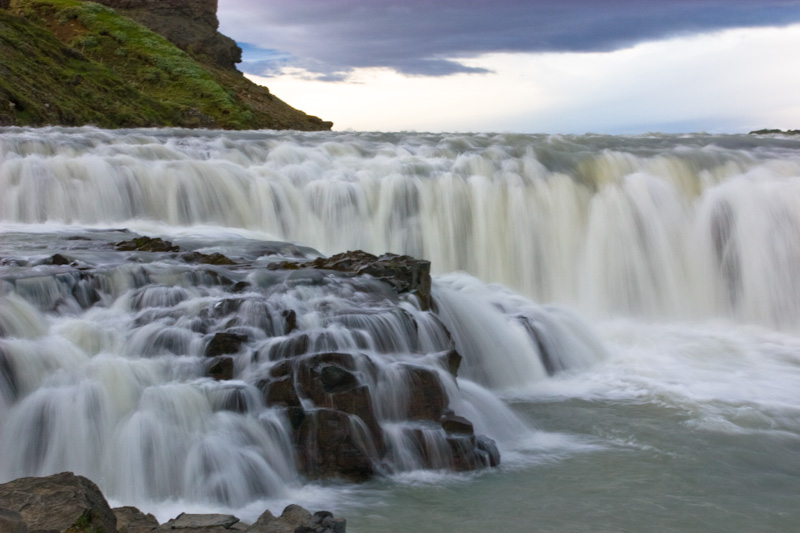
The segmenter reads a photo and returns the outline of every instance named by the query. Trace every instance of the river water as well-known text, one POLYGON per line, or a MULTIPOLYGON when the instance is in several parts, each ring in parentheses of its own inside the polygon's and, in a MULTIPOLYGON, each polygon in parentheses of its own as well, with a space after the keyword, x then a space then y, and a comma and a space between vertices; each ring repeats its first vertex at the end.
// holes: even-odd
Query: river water
MULTIPOLYGON (((164 521, 182 511, 229 511, 251 522, 267 507, 278 513, 289 501, 345 516, 350 531, 790 531, 800 522, 800 263, 800 138, 734 135, 556 136, 542 135, 230 132, 172 130, 20 129, 0 131, 0 480, 72 470, 94 479, 115 504, 136 505, 164 521), (386 361, 386 371, 408 363, 436 368, 431 357, 453 343, 464 359, 449 402, 501 448, 501 466, 464 474, 420 468, 399 443, 381 475, 365 483, 309 482, 296 472, 281 410, 266 408, 255 384, 272 363, 259 358, 287 337, 268 317, 288 308, 296 313, 299 328, 326 349, 365 352, 386 361), (413 300, 387 296, 375 285, 325 277, 281 276, 265 268, 272 261, 314 257, 355 249, 406 254, 432 261, 435 313, 420 309, 413 300), (211 333, 235 326, 251 339, 236 357, 236 380, 218 382, 205 377, 202 354, 211 333), (167 253, 118 252, 113 244, 138 235, 167 238, 185 251, 218 252, 246 263, 248 268, 188 264, 167 253), (246 282, 241 308, 215 314, 236 292, 231 283, 246 282), (534 325, 540 342, 533 342, 523 324, 534 325)), ((376 383, 382 428, 392 435, 399 392, 391 385, 376 383)))

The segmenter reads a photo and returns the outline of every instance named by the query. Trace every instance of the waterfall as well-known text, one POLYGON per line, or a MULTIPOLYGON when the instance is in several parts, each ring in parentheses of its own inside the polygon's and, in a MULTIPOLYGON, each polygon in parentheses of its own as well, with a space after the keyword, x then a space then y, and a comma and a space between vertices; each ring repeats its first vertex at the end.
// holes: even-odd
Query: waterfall
POLYGON ((425 469, 467 471, 493 466, 535 431, 503 400, 602 363, 610 355, 584 318, 682 321, 723 319, 793 332, 800 321, 800 282, 793 271, 800 261, 800 155, 798 141, 730 136, 641 137, 243 132, 0 128, 0 480, 71 470, 92 478, 115 499, 132 503, 179 500, 235 506, 263 498, 280 498, 310 480, 342 476, 353 480, 425 469), (296 262, 353 249, 411 255, 431 262, 434 275, 429 304, 378 279, 299 267, 296 262), (116 246, 139 232, 174 240, 173 251, 122 250, 116 246), (196 260, 223 253, 232 264, 196 260))
POLYGON ((303 243, 329 254, 349 249, 407 254, 431 260, 435 272, 465 271, 486 281, 501 283, 541 303, 565 303, 593 316, 622 315, 682 319, 722 316, 780 327, 793 327, 800 317, 800 283, 792 274, 800 249, 794 237, 800 227, 800 163, 793 140, 756 141, 740 136, 633 137, 629 138, 493 135, 290 134, 209 132, 193 136, 182 130, 149 130, 114 133, 88 129, 52 130, 9 130, 0 137, 0 220, 6 223, 123 226, 146 220, 159 227, 211 226, 252 230, 271 239, 303 243))

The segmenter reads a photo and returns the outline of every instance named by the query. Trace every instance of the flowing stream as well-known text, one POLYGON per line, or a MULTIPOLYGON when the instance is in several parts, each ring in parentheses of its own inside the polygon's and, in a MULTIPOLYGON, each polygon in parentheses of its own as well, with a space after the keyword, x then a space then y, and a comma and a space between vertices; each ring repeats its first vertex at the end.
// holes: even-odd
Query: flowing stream
POLYGON ((91 477, 115 504, 135 505, 166 520, 181 511, 230 512, 252 522, 266 506, 278 513, 290 501, 347 517, 349 531, 792 531, 800 521, 800 232, 800 138, 733 135, 576 136, 388 133, 316 133, 0 128, 0 481, 69 470, 91 477), (379 432, 387 451, 367 483, 308 479, 298 468, 287 410, 266 406, 261 383, 288 353, 346 353, 371 392, 376 422, 356 422, 354 436, 379 432), (476 433, 497 443, 500 466, 455 473, 442 430, 408 420, 410 367, 439 378, 452 411, 472 422, 476 433), (370 278, 271 269, 268 265, 355 250, 409 255, 431 261, 433 309, 370 278), (224 254, 239 265, 199 265, 174 252, 119 251, 114 244, 141 235, 170 239, 183 253, 224 254), (213 380, 204 353, 218 332, 232 332, 247 340, 233 351, 234 379, 213 380), (455 381, 441 358, 452 347, 463 357, 455 381))

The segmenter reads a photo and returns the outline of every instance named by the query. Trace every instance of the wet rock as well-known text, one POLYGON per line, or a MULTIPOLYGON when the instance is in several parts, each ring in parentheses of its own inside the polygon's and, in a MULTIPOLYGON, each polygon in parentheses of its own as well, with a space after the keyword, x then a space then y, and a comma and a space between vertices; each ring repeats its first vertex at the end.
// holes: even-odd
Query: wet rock
POLYGON ((200 252, 188 252, 181 254, 180 259, 186 262, 195 264, 197 263, 222 266, 231 265, 236 265, 237 262, 220 253, 205 254, 200 252))
POLYGON ((298 465, 302 473, 312 479, 320 479, 341 477, 354 481, 363 481, 374 475, 376 471, 371 458, 374 454, 369 436, 352 422, 349 414, 336 410, 323 408, 307 413, 298 433, 298 465))
POLYGON ((167 522, 162 526, 167 529, 178 530, 195 529, 222 528, 227 529, 239 522, 238 518, 232 515, 216 514, 192 514, 182 513, 167 522))
POLYGON ((85 477, 66 472, 50 476, 35 478, 22 478, 0 485, 0 507, 18 513, 24 521, 28 531, 42 530, 49 531, 67 531, 80 532, 98 531, 113 532, 117 530, 116 518, 98 487, 85 477))
POLYGON ((145 533, 157 528, 159 524, 155 517, 151 514, 146 514, 134 507, 127 506, 112 509, 117 521, 117 533, 145 533))
POLYGON ((473 425, 470 421, 463 417, 452 414, 447 414, 442 417, 441 426, 449 434, 457 434, 474 435, 474 429, 473 425))
POLYGON ((179 246, 173 245, 171 241, 166 241, 160 238, 154 238, 143 236, 126 241, 119 242, 115 244, 116 249, 120 251, 162 252, 180 252, 179 246))
POLYGON ((313 514, 301 507, 293 504, 286 507, 280 517, 275 517, 270 511, 265 511, 247 531, 251 533, 294 533, 301 532, 330 533, 346 533, 346 519, 335 517, 332 513, 325 511, 320 511, 313 514))
POLYGON ((439 356, 439 360, 442 366, 455 378, 456 378, 461 363, 463 358, 456 350, 452 349, 439 356))
POLYGON ((352 389, 358 385, 358 379, 354 374, 345 369, 335 365, 327 365, 322 367, 320 374, 320 378, 322 386, 326 393, 333 393, 340 392, 352 389))
POLYGON ((358 250, 339 254, 326 258, 320 258, 307 262, 292 262, 288 261, 272 263, 267 268, 274 270, 287 270, 308 269, 329 270, 356 275, 369 275, 388 284, 398 293, 412 293, 418 297, 421 308, 425 310, 430 309, 432 304, 431 292, 430 261, 421 260, 405 255, 385 254, 380 257, 358 250))
POLYGON ((283 376, 266 382, 263 387, 264 395, 264 399, 267 406, 301 407, 301 403, 294 386, 294 381, 292 376, 283 376))
POLYGON ((330 404, 333 408, 358 417, 366 426, 369 429, 373 444, 378 454, 382 454, 384 446, 383 433, 376 416, 369 387, 365 385, 351 388, 330 395, 330 404))
POLYGON ((212 363, 207 372, 208 376, 213 378, 218 381, 225 380, 229 380, 233 379, 234 373, 234 360, 230 357, 217 357, 212 363))
POLYGON ((72 261, 68 258, 60 254, 56 254, 42 261, 40 264, 47 265, 55 265, 62 266, 69 265, 72 261))
POLYGON ((476 449, 483 454, 488 466, 493 467, 499 466, 501 456, 498 448, 494 440, 488 437, 482 435, 476 436, 476 449))
POLYGON ((281 314, 284 319, 284 333, 288 334, 297 329, 297 315, 294 310, 288 309, 290 310, 284 310, 281 314))
POLYGON ((269 348, 267 352, 267 356, 269 360, 274 361, 290 358, 305 354, 309 351, 310 340, 308 334, 300 334, 273 343, 269 348))
POLYGON ((408 394, 409 399, 407 414, 409 420, 428 420, 438 422, 447 404, 447 396, 436 372, 425 368, 408 366, 407 371, 408 394))
POLYGON ((221 355, 234 354, 239 351, 243 343, 247 342, 248 338, 246 335, 224 332, 217 332, 206 347, 204 354, 207 357, 213 357, 221 355))

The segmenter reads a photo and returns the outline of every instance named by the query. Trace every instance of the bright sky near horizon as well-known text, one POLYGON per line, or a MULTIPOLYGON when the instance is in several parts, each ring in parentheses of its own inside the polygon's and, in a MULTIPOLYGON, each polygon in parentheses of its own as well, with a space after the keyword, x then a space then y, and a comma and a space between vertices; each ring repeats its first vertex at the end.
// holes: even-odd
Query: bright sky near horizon
POLYGON ((543 133, 743 132, 763 128, 800 129, 800 0, 464 0, 219 0, 220 31, 236 40, 244 50, 240 70, 295 107, 335 123, 335 130, 426 131, 475 131, 543 133))

